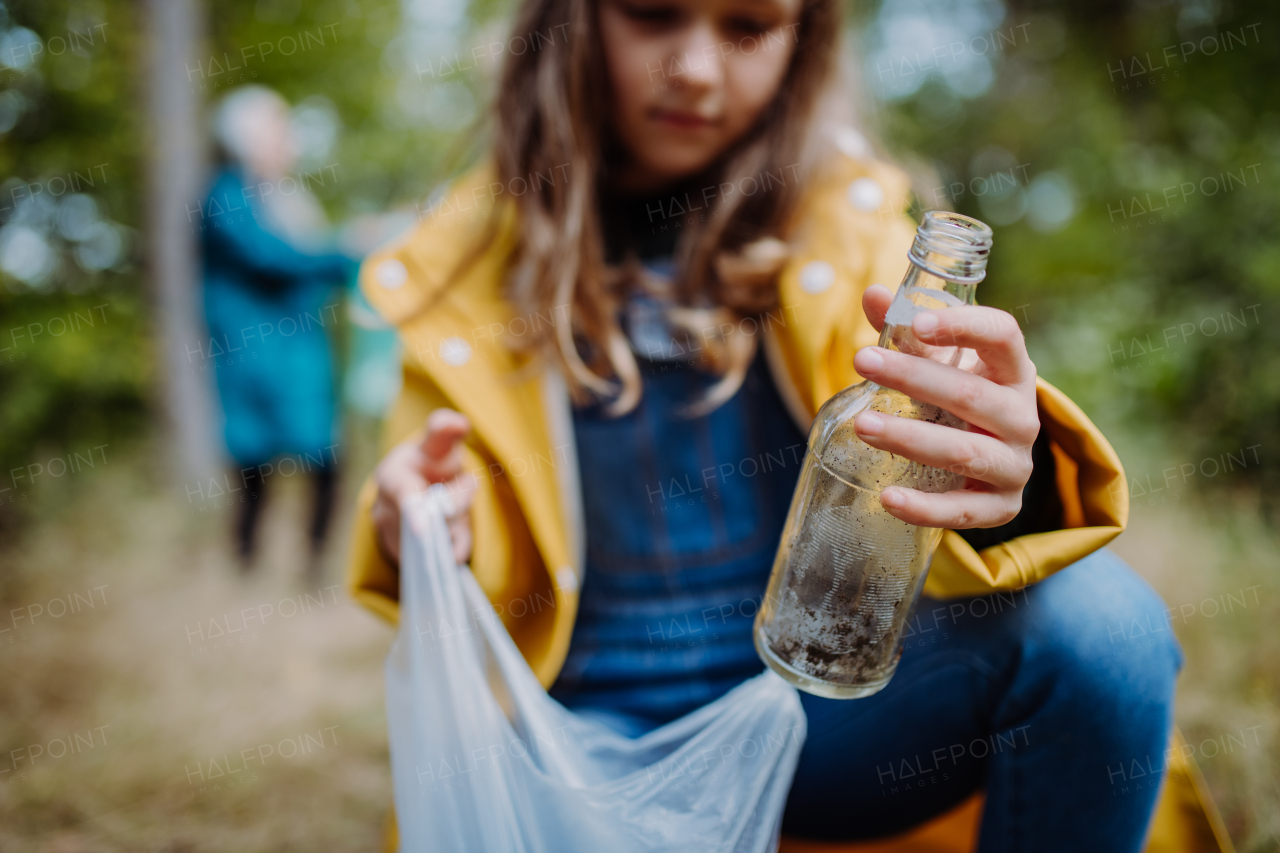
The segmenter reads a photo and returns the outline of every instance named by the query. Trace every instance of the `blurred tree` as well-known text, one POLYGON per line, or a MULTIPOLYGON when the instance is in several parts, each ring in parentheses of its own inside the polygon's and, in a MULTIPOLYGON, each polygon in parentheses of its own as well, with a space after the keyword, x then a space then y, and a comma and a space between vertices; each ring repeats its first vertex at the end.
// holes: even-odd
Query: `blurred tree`
POLYGON ((190 226, 193 199, 199 198, 205 163, 205 146, 200 121, 201 94, 182 80, 191 56, 204 52, 201 37, 204 8, 200 0, 149 0, 146 9, 151 29, 148 36, 147 97, 149 123, 147 202, 148 257, 152 286, 163 405, 172 471, 184 482, 200 481, 215 475, 220 459, 213 421, 214 408, 208 376, 190 369, 192 344, 205 338, 199 300, 200 277, 198 233, 190 226))

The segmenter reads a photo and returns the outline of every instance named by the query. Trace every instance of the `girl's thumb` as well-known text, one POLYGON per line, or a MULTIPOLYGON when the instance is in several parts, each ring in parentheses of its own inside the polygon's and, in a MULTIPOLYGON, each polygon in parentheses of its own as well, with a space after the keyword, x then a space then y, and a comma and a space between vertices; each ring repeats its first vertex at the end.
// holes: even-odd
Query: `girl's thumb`
POLYGON ((449 409, 437 409, 427 418, 426 431, 422 444, 423 451, 429 458, 440 459, 448 455, 470 430, 469 420, 462 413, 449 409))

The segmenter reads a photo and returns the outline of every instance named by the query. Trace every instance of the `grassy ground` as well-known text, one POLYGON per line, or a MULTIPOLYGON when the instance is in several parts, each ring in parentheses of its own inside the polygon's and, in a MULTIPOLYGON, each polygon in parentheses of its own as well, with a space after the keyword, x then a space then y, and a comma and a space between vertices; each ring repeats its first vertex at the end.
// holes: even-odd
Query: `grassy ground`
POLYGON ((263 556, 254 576, 240 577, 227 549, 228 508, 176 500, 147 487, 135 468, 111 464, 58 500, 47 499, 48 516, 3 563, 26 569, 19 583, 8 583, 3 610, 25 608, 37 617, 0 636, 0 752, 19 751, 0 759, 0 851, 251 851, 375 849, 391 794, 382 706, 382 662, 392 631, 352 603, 338 584, 345 541, 336 542, 325 579, 304 582, 301 562, 306 496, 302 478, 285 479, 269 507, 263 556), (49 617, 70 594, 75 611, 49 617), (79 732, 75 751, 58 743, 79 732))
MULTIPOLYGON (((303 582, 300 559, 305 496, 301 478, 286 479, 269 508, 265 554, 254 576, 240 578, 227 552, 228 508, 166 495, 149 482, 140 457, 105 466, 38 498, 41 523, 0 556, 0 758, 0 849, 7 851, 339 851, 376 849, 390 793, 380 668, 392 631, 350 603, 339 587, 343 536, 339 535, 324 581, 303 582), (219 637, 213 623, 243 631, 219 637)), ((1132 526, 1115 547, 1164 594, 1187 655, 1177 716, 1242 851, 1275 850, 1280 837, 1278 765, 1280 761, 1280 632, 1280 590, 1276 538, 1254 522, 1250 507, 1198 506, 1188 494, 1162 502, 1136 501, 1132 526)))

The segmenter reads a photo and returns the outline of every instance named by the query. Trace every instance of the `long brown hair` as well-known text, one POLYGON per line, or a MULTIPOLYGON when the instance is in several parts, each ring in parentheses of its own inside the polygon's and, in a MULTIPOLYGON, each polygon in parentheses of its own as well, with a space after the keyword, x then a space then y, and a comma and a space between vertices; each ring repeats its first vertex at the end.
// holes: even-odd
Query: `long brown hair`
MULTIPOLYGON (((636 264, 612 268, 606 264, 598 199, 600 180, 610 148, 606 66, 598 24, 598 0, 524 0, 514 22, 513 33, 567 33, 568 39, 518 54, 508 53, 499 82, 492 148, 500 178, 507 187, 543 174, 555 179, 530 181, 530 190, 514 198, 520 230, 505 293, 520 311, 563 318, 532 342, 561 364, 576 399, 607 399, 614 414, 629 411, 641 397, 641 376, 616 314, 621 296, 636 280, 636 264), (579 339, 585 343, 586 360, 579 351, 579 339)), ((777 276, 789 254, 780 238, 818 157, 811 142, 818 137, 819 106, 836 75, 839 22, 838 0, 803 0, 790 65, 775 96, 754 127, 725 154, 716 169, 718 181, 736 184, 786 172, 788 177, 765 192, 729 194, 715 198, 705 219, 683 230, 677 244, 677 299, 682 307, 671 319, 695 333, 766 311, 777 304, 777 276)), ((711 366, 721 377, 694 408, 706 412, 735 394, 756 352, 756 335, 700 335, 711 366)))

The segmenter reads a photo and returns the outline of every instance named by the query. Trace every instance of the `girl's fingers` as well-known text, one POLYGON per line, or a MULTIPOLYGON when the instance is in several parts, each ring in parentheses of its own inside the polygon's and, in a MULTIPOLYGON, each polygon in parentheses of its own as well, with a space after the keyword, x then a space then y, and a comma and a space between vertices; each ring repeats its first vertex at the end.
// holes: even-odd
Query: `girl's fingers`
POLYGON ((398 507, 400 502, 407 496, 426 489, 430 485, 421 470, 421 454, 416 447, 403 445, 390 453, 379 466, 376 475, 380 497, 384 496, 398 507))
POLYGON ((877 331, 881 331, 883 327, 885 316, 893 298, 893 294, 888 288, 881 284, 874 284, 864 291, 862 299, 862 307, 867 318, 877 331))
POLYGON ((925 465, 949 471, 989 484, 998 490, 1021 490, 1030 476, 1032 467, 1029 446, 1022 453, 992 436, 922 421, 865 411, 854 420, 858 436, 868 444, 925 465))
POLYGON ((427 420, 425 433, 418 446, 423 457, 420 466, 429 483, 443 482, 459 474, 462 469, 461 443, 471 428, 465 415, 451 409, 441 408, 433 411, 427 420))
POLYGON ((454 447, 470 430, 469 419, 461 413, 447 408, 439 408, 432 411, 427 419, 425 434, 421 442, 422 451, 430 458, 441 458, 448 454, 454 447))
POLYGON ((987 369, 988 377, 1003 386, 1035 382, 1035 367, 1027 354, 1024 338, 1016 320, 1009 313, 985 306, 965 306, 921 312, 912 322, 912 330, 921 342, 939 346, 957 346, 971 348, 976 351, 987 369))
POLYGON ((1021 491, 1002 493, 981 490, 959 489, 942 493, 928 493, 895 486, 884 489, 881 499, 882 504, 891 515, 907 523, 919 526, 957 530, 962 529, 996 527, 1013 519, 1021 508, 1021 491))
POLYGON ((447 520, 456 561, 465 562, 469 557, 473 542, 470 524, 470 510, 477 488, 477 482, 472 474, 463 472, 462 441, 471 428, 468 419, 460 413, 449 409, 437 409, 428 417, 424 435, 401 443, 391 450, 379 465, 375 474, 378 490, 372 510, 372 517, 383 550, 391 560, 398 561, 402 503, 407 497, 426 490, 433 483, 445 483, 453 500, 454 511, 447 520))
POLYGON ((879 384, 902 392, 917 400, 935 405, 1017 447, 1029 446, 1039 433, 1039 423, 1034 400, 1034 386, 1011 388, 1000 385, 990 379, 921 357, 887 350, 877 347, 864 347, 855 357, 854 366, 860 375, 879 384))
MULTIPOLYGON (((394 560, 399 560, 399 540, 402 502, 406 498, 429 488, 429 482, 406 466, 391 466, 391 470, 401 473, 380 482, 379 491, 372 510, 372 516, 384 551, 394 560)), ((473 543, 471 528, 470 511, 478 486, 476 478, 471 473, 464 473, 443 482, 454 504, 447 523, 456 561, 462 563, 469 559, 473 543)))

